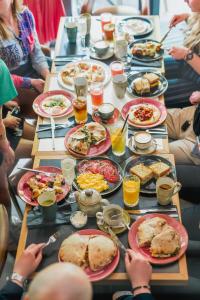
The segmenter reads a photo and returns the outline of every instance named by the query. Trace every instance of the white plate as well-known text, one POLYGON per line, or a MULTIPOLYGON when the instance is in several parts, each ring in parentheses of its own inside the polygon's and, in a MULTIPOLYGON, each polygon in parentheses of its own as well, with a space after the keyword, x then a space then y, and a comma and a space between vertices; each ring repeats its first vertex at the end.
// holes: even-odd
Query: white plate
POLYGON ((114 51, 113 48, 109 48, 105 55, 101 56, 98 56, 94 50, 90 49, 90 57, 94 58, 95 59, 102 60, 106 60, 110 58, 114 55, 114 51))
POLYGON ((65 69, 66 66, 76 63, 86 63, 95 64, 101 66, 104 70, 105 74, 105 78, 103 82, 104 85, 108 84, 111 78, 111 72, 109 66, 108 66, 104 63, 99 61, 90 59, 85 59, 87 60, 81 60, 74 62, 67 63, 59 73, 57 78, 58 82, 62 87, 71 91, 74 91, 74 87, 73 83, 72 85, 64 83, 61 76, 61 72, 65 69))

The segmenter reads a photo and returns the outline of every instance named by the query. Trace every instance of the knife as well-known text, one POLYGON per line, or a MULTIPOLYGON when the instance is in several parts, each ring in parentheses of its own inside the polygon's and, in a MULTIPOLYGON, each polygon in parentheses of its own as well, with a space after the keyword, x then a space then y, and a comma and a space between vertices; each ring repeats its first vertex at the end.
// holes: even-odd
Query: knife
POLYGON ((167 37, 171 30, 172 30, 173 26, 169 28, 169 29, 163 37, 160 42, 161 45, 163 42, 167 37))
POLYGON ((128 212, 130 214, 142 214, 154 212, 160 213, 167 212, 177 212, 177 208, 176 207, 172 207, 170 208, 149 208, 143 209, 133 210, 135 209, 131 210, 126 210, 126 212, 128 212))
POLYGON ((51 126, 52 140, 52 150, 55 150, 55 123, 53 117, 50 118, 51 122, 51 126))
POLYGON ((118 247, 120 247, 126 254, 127 249, 120 240, 117 236, 109 226, 104 227, 107 229, 112 239, 118 247))
POLYGON ((54 176, 59 175, 57 173, 49 172, 47 172, 39 170, 28 168, 22 167, 18 167, 18 169, 28 171, 35 173, 38 173, 43 174, 47 176, 54 176))

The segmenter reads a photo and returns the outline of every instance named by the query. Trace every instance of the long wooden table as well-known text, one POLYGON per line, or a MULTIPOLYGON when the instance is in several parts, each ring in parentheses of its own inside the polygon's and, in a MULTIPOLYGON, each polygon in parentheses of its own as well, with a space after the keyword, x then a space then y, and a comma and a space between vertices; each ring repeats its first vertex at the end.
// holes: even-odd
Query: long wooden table
MULTIPOLYGON (((52 152, 51 143, 47 138, 45 143, 44 140, 38 140, 37 133, 35 136, 32 154, 34 158, 33 168, 37 167, 41 164, 49 163, 49 162, 57 164, 60 160, 65 158, 68 153, 64 147, 64 138, 57 138, 55 143, 56 145, 56 150, 52 152)), ((177 263, 160 267, 153 267, 152 283, 161 285, 166 284, 182 284, 187 282, 188 278, 186 259, 184 254, 177 263)), ((127 288, 128 282, 122 260, 120 266, 111 276, 95 285, 102 287, 111 283, 111 281, 114 286, 117 282, 121 284, 121 288, 127 288)), ((26 246, 30 242, 31 230, 29 231, 27 227, 27 217, 30 207, 27 206, 25 210, 19 242, 17 254, 17 258, 19 257, 26 246)), ((127 94, 123 100, 119 100, 114 96, 112 84, 110 81, 109 84, 105 87, 104 96, 104 101, 112 103, 120 109, 121 109, 126 102, 133 98, 133 97, 127 94)), ((45 91, 61 89, 57 82, 57 71, 54 65, 52 71, 52 72, 47 79, 45 87, 45 91)), ((62 54, 61 43, 63 44, 63 35, 65 18, 62 18, 60 24, 56 46, 55 55, 59 55, 62 54)), ((174 160, 173 155, 169 154, 168 139, 163 140, 163 148, 157 150, 155 154, 158 154, 166 158, 174 164, 174 160)), ((154 23, 155 29, 152 35, 153 38, 158 40, 160 39, 159 26, 159 21, 158 17, 150 17, 154 23)), ((99 21, 92 17, 92 32, 91 36, 95 36, 98 40, 99 21)), ((177 205, 179 213, 179 217, 181 221, 179 198, 178 195, 173 197, 173 203, 177 205)), ((38 124, 49 124, 49 119, 45 119, 38 117, 38 124)), ((141 196, 140 207, 147 203, 145 197, 141 196)), ((56 119, 56 123, 62 123, 66 122, 66 118, 56 119)), ((72 231, 71 225, 66 225, 66 231, 72 231)), ((39 236, 36 234, 36 240, 32 239, 35 242, 39 242, 39 236)), ((164 98, 159 96, 159 101, 164 102, 164 98)), ((152 203, 156 204, 156 198, 152 198, 152 203)), ((91 113, 91 103, 89 103, 89 110, 91 113)), ((127 243, 127 239, 122 241, 127 243)), ((45 237, 48 238, 48 232, 45 237)), ((96 224, 93 225, 95 229, 96 224)), ((125 238, 121 236, 123 240, 125 238)))

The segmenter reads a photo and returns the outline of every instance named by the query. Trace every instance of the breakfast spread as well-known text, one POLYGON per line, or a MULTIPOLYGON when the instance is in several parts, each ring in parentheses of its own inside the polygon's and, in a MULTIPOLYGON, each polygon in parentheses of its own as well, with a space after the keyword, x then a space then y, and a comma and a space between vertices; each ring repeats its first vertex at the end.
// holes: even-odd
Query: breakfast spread
POLYGON ((43 100, 41 105, 43 110, 48 114, 51 115, 58 115, 64 113, 71 105, 71 101, 67 99, 64 95, 53 95, 49 97, 48 97, 43 100))
POLYGON ((159 108, 152 104, 145 103, 143 104, 138 104, 130 107, 129 114, 129 119, 133 124, 140 125, 150 125, 156 123, 159 119, 161 115, 159 108))
POLYGON ((131 87, 137 94, 142 95, 147 94, 153 92, 158 88, 160 83, 160 79, 158 75, 154 73, 145 73, 144 75, 133 80, 131 87))
POLYGON ((145 57, 147 57, 145 56, 153 58, 157 55, 156 54, 160 52, 161 48, 161 44, 156 42, 150 41, 146 41, 148 42, 140 43, 134 43, 134 45, 131 50, 131 52, 134 56, 145 57))
POLYGON ((181 246, 180 243, 180 237, 176 230, 171 226, 167 222, 164 218, 159 217, 155 217, 146 220, 141 223, 138 228, 137 235, 139 247, 144 247, 149 248, 152 257, 156 257, 161 258, 168 257, 176 255, 179 251, 181 246))

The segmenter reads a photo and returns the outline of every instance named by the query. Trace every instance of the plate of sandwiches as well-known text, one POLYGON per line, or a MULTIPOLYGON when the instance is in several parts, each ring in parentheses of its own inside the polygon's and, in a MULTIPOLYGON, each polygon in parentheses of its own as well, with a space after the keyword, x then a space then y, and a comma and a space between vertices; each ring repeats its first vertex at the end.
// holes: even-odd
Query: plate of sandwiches
POLYGON ((88 87, 89 87, 91 83, 100 82, 106 85, 109 81, 111 77, 111 73, 110 69, 107 65, 102 62, 94 60, 79 60, 81 61, 71 62, 66 64, 63 68, 58 74, 58 83, 64 88, 69 90, 74 91, 74 79, 77 77, 84 77, 86 78, 88 83, 88 87))
POLYGON ((101 193, 102 196, 107 195, 113 193, 117 189, 118 189, 122 182, 122 178, 123 172, 119 164, 111 159, 104 157, 98 157, 94 158, 80 160, 77 162, 75 170, 76 176, 73 185, 77 190, 94 189, 101 193))
POLYGON ((64 142, 67 149, 73 156, 82 158, 89 157, 95 157, 100 155, 104 153, 110 148, 111 144, 110 135, 108 131, 105 127, 100 124, 96 122, 91 122, 83 125, 79 125, 73 128, 68 131, 65 137, 65 141, 64 142))
POLYGON ((147 214, 141 217, 133 223, 130 230, 128 234, 128 239, 130 247, 137 252, 141 253, 150 263, 160 265, 168 264, 177 261, 185 252, 187 248, 188 244, 188 235, 186 230, 180 222, 173 218, 165 214, 159 214, 155 213, 153 214, 147 214))
POLYGON ((164 54, 164 50, 162 49, 162 45, 157 41, 150 39, 141 39, 143 40, 138 40, 134 42, 131 43, 128 48, 128 54, 138 61, 146 62, 150 62, 158 60, 162 58, 164 54))
POLYGON ((59 251, 58 255, 59 261, 64 262, 69 262, 77 265, 85 271, 89 278, 92 282, 101 280, 106 277, 113 273, 119 262, 120 254, 119 250, 115 243, 112 240, 109 235, 99 230, 93 229, 84 229, 86 230, 81 230, 71 235, 64 240, 61 245, 59 251))
POLYGON ((124 32, 126 32, 130 35, 135 37, 136 38, 141 38, 150 34, 153 30, 153 23, 149 19, 142 17, 130 17, 123 19, 120 23, 124 32))
POLYGON ((140 190, 142 193, 151 194, 155 194, 156 192, 156 182, 158 178, 163 176, 167 176, 171 178, 176 181, 176 172, 175 168, 171 163, 171 162, 164 158, 160 156, 154 155, 150 155, 144 156, 146 155, 135 158, 129 158, 126 162, 126 164, 124 170, 124 174, 127 175, 135 175, 139 177, 140 178, 141 186, 140 190))
POLYGON ((74 98, 73 94, 67 91, 59 90, 52 90, 54 91, 49 91, 41 94, 34 100, 33 105, 33 109, 37 115, 48 118, 53 117, 53 118, 66 116, 72 113, 73 109, 72 102, 74 98))
POLYGON ((125 119, 126 119, 127 114, 129 114, 128 120, 128 124, 138 128, 151 128, 163 123, 165 120, 167 116, 167 111, 164 105, 160 102, 156 100, 147 98, 139 98, 130 101, 125 104, 122 109, 121 114, 124 120, 125 119))
POLYGON ((127 89, 130 94, 136 97, 157 97, 163 94, 164 94, 168 87, 168 82, 166 78, 162 75, 160 73, 146 70, 146 71, 137 72, 131 73, 128 77, 128 85, 127 89))

